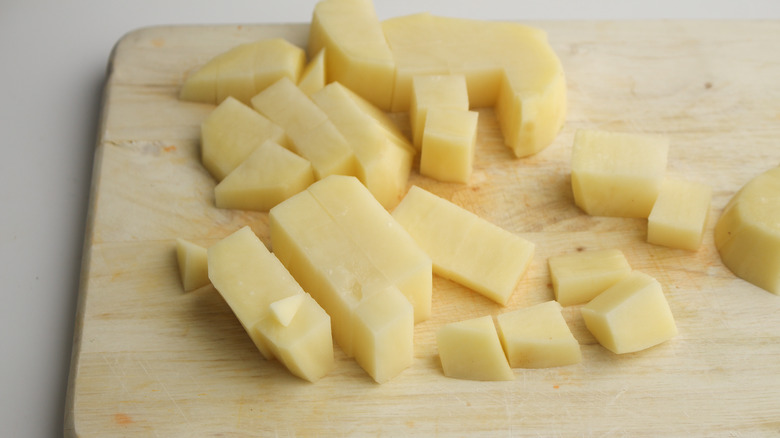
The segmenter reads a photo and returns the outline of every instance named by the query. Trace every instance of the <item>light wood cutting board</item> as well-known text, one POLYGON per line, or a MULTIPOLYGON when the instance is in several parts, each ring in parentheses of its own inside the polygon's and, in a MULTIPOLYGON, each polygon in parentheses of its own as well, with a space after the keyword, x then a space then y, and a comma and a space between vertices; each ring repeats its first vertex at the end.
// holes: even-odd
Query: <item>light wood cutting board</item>
MULTIPOLYGON (((199 163, 199 124, 213 107, 176 100, 183 76, 216 54, 242 42, 279 35, 304 46, 308 30, 307 25, 160 27, 138 30, 122 38, 111 57, 95 163, 65 427, 66 436, 98 437, 113 436, 324 436, 328 435, 429 436, 735 436, 780 434, 780 298, 734 277, 722 264, 712 242, 712 227, 729 198, 752 177, 780 163, 780 22, 538 22, 533 24, 545 29, 567 72, 570 110, 565 128, 551 147, 530 158, 516 160, 502 143, 492 109, 481 110, 475 172, 469 185, 437 183, 414 172, 410 180, 537 244, 536 258, 505 309, 449 281, 434 277, 433 317, 416 328, 414 365, 387 384, 377 385, 338 349, 334 371, 313 385, 293 377, 277 362, 264 361, 216 291, 210 286, 188 293, 181 291, 174 254, 174 238, 183 237, 207 246, 247 223, 269 245, 267 214, 215 209, 212 179, 199 163), (513 382, 470 382, 443 377, 433 335, 443 323, 517 308, 553 299, 546 261, 550 255, 601 248, 621 248, 634 268, 656 277, 663 286, 679 328, 679 336, 650 350, 618 356, 599 346, 585 328, 576 305, 563 312, 583 350, 582 364, 550 369, 516 370, 513 382), (703 246, 696 253, 646 244, 646 220, 588 217, 573 204, 569 167, 572 138, 578 127, 666 134, 671 140, 668 174, 711 184, 715 194, 703 246)), ((399 126, 408 131, 407 115, 395 114, 399 126)))

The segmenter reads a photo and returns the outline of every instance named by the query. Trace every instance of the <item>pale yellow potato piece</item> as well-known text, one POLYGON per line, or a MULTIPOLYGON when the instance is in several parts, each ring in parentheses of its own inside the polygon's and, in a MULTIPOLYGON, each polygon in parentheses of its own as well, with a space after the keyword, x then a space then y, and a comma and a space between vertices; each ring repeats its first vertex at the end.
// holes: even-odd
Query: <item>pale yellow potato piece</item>
POLYGON ((298 82, 298 86, 305 94, 309 96, 325 87, 326 83, 325 54, 325 50, 323 47, 308 63, 302 72, 298 82))
POLYGON ((499 336, 511 368, 545 368, 569 365, 581 362, 582 356, 579 344, 572 334, 561 312, 561 305, 554 300, 542 303, 498 315, 496 319, 499 336))
POLYGON ((248 104, 250 100, 260 90, 256 90, 253 70, 255 62, 255 48, 259 43, 246 43, 238 46, 226 52, 220 57, 217 65, 216 88, 216 104, 220 103, 228 97, 232 97, 240 101, 245 104, 248 104))
POLYGON ((253 152, 235 169, 215 186, 215 204, 219 208, 266 211, 291 196, 305 189, 315 181, 312 165, 309 161, 297 155, 273 141, 266 141, 253 152))
POLYGON ((274 38, 239 45, 215 57, 187 77, 180 90, 180 99, 215 104, 220 104, 226 97, 231 96, 248 105, 254 95, 282 77, 287 77, 297 82, 305 61, 305 51, 281 38, 274 38))
POLYGON ((654 244, 695 251, 700 247, 703 239, 704 231, 711 204, 712 190, 708 185, 696 182, 668 178, 663 182, 659 194, 648 218, 648 227, 647 242, 654 244))
POLYGON ((326 75, 328 82, 337 81, 365 98, 383 110, 390 110, 393 93, 393 81, 395 73, 395 62, 375 11, 371 0, 324 0, 316 3, 310 28, 308 50, 312 57, 322 49, 326 49, 325 55, 326 75))
POLYGON ((393 216, 432 259, 434 273, 459 283, 502 305, 506 303, 529 265, 534 253, 534 244, 523 238, 493 224, 467 210, 414 185, 393 212, 393 216))
POLYGON ((304 299, 307 294, 294 294, 271 303, 269 307, 272 314, 276 321, 284 327, 288 327, 291 322, 300 308, 304 301, 304 299))
POLYGON ((562 306, 566 306, 586 303, 630 273, 631 268, 622 251, 615 249, 605 249, 603 250, 593 250, 554 256, 548 258, 548 262, 555 298, 562 306))
POLYGON ((355 175, 357 171, 355 155, 347 141, 319 107, 288 78, 282 78, 251 99, 254 108, 284 129, 290 141, 290 149, 310 161, 313 167, 316 179, 320 179, 332 174, 355 175))
POLYGON ((269 215, 271 243, 274 253, 300 284, 331 316, 334 339, 348 357, 352 357, 352 323, 354 310, 365 293, 385 289, 389 283, 384 277, 359 250, 357 246, 325 211, 308 191, 303 191, 272 208, 269 215))
POLYGON ((727 204, 715 227, 714 234, 715 243, 724 264, 737 276, 772 293, 780 295, 780 167, 776 167, 756 176, 738 191, 727 204))
POLYGON ((281 323, 276 314, 269 314, 260 320, 252 327, 251 332, 254 336, 261 338, 269 347, 273 355, 294 375, 314 383, 333 369, 335 363, 332 338, 330 327, 330 318, 310 295, 305 293, 299 293, 283 299, 300 301, 290 320, 286 325, 281 323))
POLYGON ((661 286, 659 282, 647 274, 637 271, 631 273, 599 295, 580 309, 586 326, 600 344, 616 354, 630 353, 646 349, 666 341, 676 336, 677 330, 673 316, 661 286))
POLYGON ((176 242, 176 250, 177 260, 182 286, 185 291, 191 291, 206 285, 210 283, 208 276, 207 257, 207 249, 192 242, 177 237, 176 242))
POLYGON ((405 295, 413 306, 415 323, 429 319, 431 312, 432 286, 432 263, 430 258, 408 233, 356 178, 334 175, 311 185, 307 190, 358 247, 363 254, 381 273, 388 281, 405 295))
POLYGON ((313 381, 319 378, 332 368, 333 359, 332 342, 329 319, 322 308, 315 306, 306 306, 307 316, 293 320, 287 327, 283 327, 271 314, 270 304, 293 295, 305 293, 275 255, 271 253, 249 227, 245 226, 208 248, 208 271, 211 282, 230 307, 257 347, 266 359, 276 357, 294 373, 300 377, 313 381), (273 333, 255 329, 256 325, 269 317, 278 324, 273 333), (299 342, 308 348, 292 348, 296 353, 278 357, 274 352, 289 351, 292 346, 299 342), (312 338, 317 339, 316 343, 307 341, 312 338))
POLYGON ((227 98, 208 115, 201 125, 201 157, 203 165, 217 181, 221 181, 253 152, 257 148, 265 142, 269 140, 284 144, 286 137, 281 127, 234 98, 227 98))
POLYGON ((408 352, 413 349, 414 310, 406 297, 376 267, 345 230, 322 207, 307 189, 271 209, 269 217, 271 240, 274 252, 299 282, 318 301, 331 317, 333 337, 347 356, 352 357, 377 381, 386 381, 408 366, 412 362, 408 352))
POLYGON ((353 349, 356 362, 378 383, 383 383, 388 381, 410 366, 413 361, 413 342, 408 341, 414 337, 414 310, 410 302, 394 286, 387 291, 382 291, 363 297, 355 310, 353 342, 353 349))
POLYGON ((572 169, 571 177, 575 204, 589 215, 638 218, 648 217, 658 196, 666 171, 669 143, 667 138, 656 135, 612 132, 600 130, 578 130, 575 136, 572 152, 572 169))
POLYGON ((321 90, 311 95, 312 101, 325 112, 329 119, 346 139, 354 152, 357 162, 357 177, 386 209, 394 207, 400 200, 405 192, 414 154, 414 150, 408 142, 399 143, 392 132, 384 127, 384 122, 375 110, 369 110, 371 104, 339 83, 335 82, 328 85, 321 90))
POLYGON ((438 329, 436 335, 437 347, 439 356, 445 376, 458 379, 488 381, 500 381, 513 380, 514 376, 504 352, 495 326, 492 317, 488 316, 475 318, 447 324, 438 329))
POLYGON ((566 112, 566 86, 564 73, 559 59, 548 43, 544 31, 516 23, 473 20, 434 16, 426 13, 384 20, 382 26, 396 62, 395 84, 392 111, 409 111, 413 77, 421 75, 462 75, 466 77, 470 107, 495 107, 496 114, 505 142, 518 157, 533 155, 550 144, 563 126, 566 112))
POLYGON ((286 78, 295 83, 299 81, 306 63, 306 51, 283 38, 273 38, 264 40, 258 42, 254 58, 254 83, 256 92, 259 93, 282 78, 286 78))
POLYGON ((411 99, 409 111, 409 117, 412 134, 413 144, 417 149, 421 148, 427 113, 430 108, 442 108, 460 110, 469 110, 468 94, 466 80, 463 75, 429 75, 427 76, 416 76, 412 78, 412 84, 411 99))
POLYGON ((444 182, 468 183, 472 173, 477 134, 478 113, 466 110, 447 109, 435 107, 427 110, 426 120, 422 140, 422 145, 420 163, 420 174, 444 182))

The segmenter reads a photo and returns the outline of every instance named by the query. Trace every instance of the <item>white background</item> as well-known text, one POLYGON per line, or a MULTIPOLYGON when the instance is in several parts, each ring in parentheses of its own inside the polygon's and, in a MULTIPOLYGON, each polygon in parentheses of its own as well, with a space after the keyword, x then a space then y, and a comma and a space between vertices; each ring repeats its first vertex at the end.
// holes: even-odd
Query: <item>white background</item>
MULTIPOLYGON (((230 1, 198 0, 157 0, 117 1, 83 0, 0 0, 0 216, 0 409, 0 437, 36 437, 61 436, 84 231, 100 101, 108 56, 115 42, 132 29, 153 25, 190 24, 308 22, 315 0, 252 0, 230 1)), ((491 0, 374 0, 379 19, 424 11, 458 17, 515 20, 552 19, 780 19, 780 0, 708 1, 659 0, 638 2, 614 0, 567 0, 539 1, 491 0)))

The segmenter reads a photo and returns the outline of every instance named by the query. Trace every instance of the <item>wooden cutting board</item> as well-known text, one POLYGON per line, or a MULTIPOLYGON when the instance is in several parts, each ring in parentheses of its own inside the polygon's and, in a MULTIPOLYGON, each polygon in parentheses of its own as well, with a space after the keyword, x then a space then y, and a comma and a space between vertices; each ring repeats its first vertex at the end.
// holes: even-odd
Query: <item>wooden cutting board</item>
MULTIPOLYGON (((180 286, 173 244, 178 236, 208 246, 247 223, 269 245, 267 214, 215 209, 212 180, 199 163, 199 124, 213 106, 176 100, 178 89, 185 74, 233 45, 261 38, 281 36, 304 46, 308 30, 307 25, 158 27, 131 32, 118 43, 111 59, 97 147, 65 425, 66 436, 325 436, 329 435, 434 436, 658 436, 662 435, 731 436, 780 435, 780 298, 738 279, 722 265, 712 240, 712 228, 729 198, 752 177, 780 163, 780 22, 536 22, 546 31, 567 72, 570 110, 565 128, 551 147, 532 157, 518 160, 503 146, 492 109, 481 110, 475 172, 469 185, 438 183, 413 173, 410 180, 537 244, 536 258, 505 308, 451 282, 434 277, 433 318, 415 326, 415 363, 387 384, 377 385, 338 349, 334 371, 313 385, 293 377, 277 362, 264 361, 215 289, 209 286, 186 294, 180 286), (601 248, 621 248, 634 268, 656 277, 663 286, 679 328, 677 338, 646 351, 618 356, 599 346, 585 328, 576 305, 563 312, 583 350, 582 364, 550 369, 516 370, 513 382, 471 382, 443 377, 433 336, 442 323, 496 313, 553 299, 546 260, 551 255, 601 248), (665 134, 671 139, 668 174, 711 184, 715 194, 704 243, 696 253, 646 244, 646 220, 588 217, 573 204, 569 167, 573 133, 579 128, 593 128, 665 134)), ((395 114, 398 125, 409 132, 407 115, 395 114)))

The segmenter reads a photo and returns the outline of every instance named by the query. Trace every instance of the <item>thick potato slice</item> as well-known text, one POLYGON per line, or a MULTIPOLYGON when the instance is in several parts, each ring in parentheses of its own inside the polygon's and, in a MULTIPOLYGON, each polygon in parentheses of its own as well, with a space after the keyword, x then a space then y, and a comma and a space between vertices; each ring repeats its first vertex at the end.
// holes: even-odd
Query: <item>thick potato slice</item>
POLYGON ((749 182, 734 195, 725 208, 715 227, 714 236, 716 246, 725 265, 737 276, 772 293, 780 295, 780 167, 776 167, 757 176, 749 182))
POLYGON ((239 45, 215 57, 187 77, 181 87, 179 97, 184 100, 218 104, 230 96, 248 105, 253 96, 282 77, 287 77, 297 83, 305 61, 305 51, 281 38, 273 38, 239 45))
POLYGON ((414 185, 393 212, 393 216, 431 258, 435 273, 465 286, 502 305, 506 304, 533 257, 534 249, 533 243, 493 224, 465 209, 414 185))
POLYGON ((215 204, 219 208, 266 211, 293 195, 305 189, 314 182, 314 173, 310 162, 272 141, 266 141, 253 152, 215 187, 215 204))

